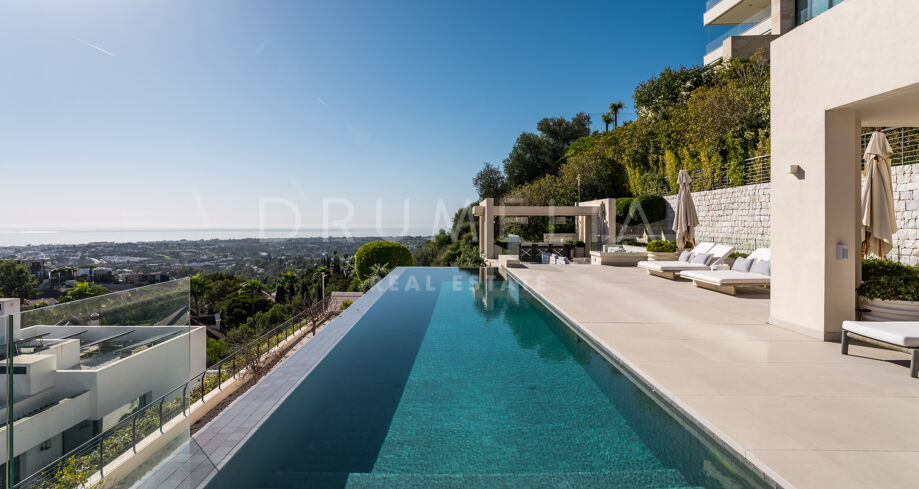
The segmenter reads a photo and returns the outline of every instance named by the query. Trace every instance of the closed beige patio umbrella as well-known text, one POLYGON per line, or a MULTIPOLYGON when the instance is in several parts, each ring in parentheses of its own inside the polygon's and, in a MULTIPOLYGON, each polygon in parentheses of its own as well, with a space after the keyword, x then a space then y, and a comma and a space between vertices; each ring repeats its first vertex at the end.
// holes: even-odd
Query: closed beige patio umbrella
POLYGON ((674 221, 672 229, 676 234, 677 247, 681 249, 685 247, 686 243, 695 241, 694 231, 696 226, 698 226, 698 217, 691 194, 690 188, 691 178, 686 171, 681 169, 679 172, 677 181, 679 185, 679 190, 677 198, 677 205, 675 211, 674 221))
POLYGON ((885 134, 878 130, 873 133, 864 155, 865 166, 864 171, 864 180, 861 198, 863 255, 874 254, 880 257, 885 257, 892 247, 892 237, 897 231, 891 171, 891 157, 893 152, 885 134))

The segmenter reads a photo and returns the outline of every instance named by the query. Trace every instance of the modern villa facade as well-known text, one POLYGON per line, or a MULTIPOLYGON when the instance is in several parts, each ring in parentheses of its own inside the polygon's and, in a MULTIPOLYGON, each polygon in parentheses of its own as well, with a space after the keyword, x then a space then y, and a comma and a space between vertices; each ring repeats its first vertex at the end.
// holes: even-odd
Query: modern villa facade
POLYGON ((846 0, 708 0, 703 18, 704 25, 708 27, 734 26, 708 43, 705 51, 704 64, 709 65, 721 59, 729 59, 733 57, 747 57, 759 51, 769 53, 772 41, 846 0))
MULTIPOLYGON (((7 372, 6 337, 12 328, 13 355, 13 412, 8 419, 7 407, 9 398, 5 374, 0 393, 3 404, 0 433, 7 440, 10 417, 14 421, 13 482, 20 482, 88 441, 187 381, 191 375, 205 369, 205 328, 188 326, 187 285, 183 295, 180 285, 168 283, 20 313, 19 299, 0 299, 3 324, 0 342, 4 343, 0 372, 7 372), (106 316, 114 320, 123 318, 130 325, 111 325, 106 316)), ((7 443, 0 445, 0 458, 9 460, 7 443)), ((6 480, 6 464, 3 464, 2 480, 6 480)))

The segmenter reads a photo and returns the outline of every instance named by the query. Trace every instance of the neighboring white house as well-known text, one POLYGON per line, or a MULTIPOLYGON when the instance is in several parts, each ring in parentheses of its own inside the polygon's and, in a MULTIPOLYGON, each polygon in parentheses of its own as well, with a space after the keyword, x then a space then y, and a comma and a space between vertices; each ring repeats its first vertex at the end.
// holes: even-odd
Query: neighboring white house
MULTIPOLYGON (((116 326, 80 325, 37 325, 20 328, 19 299, 0 299, 0 315, 14 315, 13 340, 17 354, 13 357, 15 473, 18 481, 39 470, 102 431, 111 427, 127 415, 168 393, 205 368, 205 329, 201 327, 177 326, 116 326)), ((7 460, 7 383, 4 375, 0 389, 0 419, 4 423, 0 428, 0 460, 7 460)), ((0 375, 6 374, 6 317, 3 317, 2 348, 0 355, 0 375)))

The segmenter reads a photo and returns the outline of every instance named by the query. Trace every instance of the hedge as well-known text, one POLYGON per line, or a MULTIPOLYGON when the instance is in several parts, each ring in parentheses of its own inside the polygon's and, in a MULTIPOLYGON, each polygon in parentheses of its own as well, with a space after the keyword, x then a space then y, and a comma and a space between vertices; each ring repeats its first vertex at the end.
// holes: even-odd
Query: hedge
POLYGON ((616 222, 620 224, 624 224, 627 217, 634 198, 628 197, 624 198, 616 198, 616 222))
POLYGON ((858 294, 869 299, 913 301, 919 301, 919 268, 884 259, 870 258, 862 260, 862 282, 857 289, 858 294))
POLYGON ((675 242, 662 240, 655 240, 649 242, 646 248, 648 252, 667 253, 677 252, 677 247, 675 242))
POLYGON ((361 280, 364 280, 371 275, 371 270, 374 265, 382 265, 392 269, 401 266, 411 266, 413 263, 412 253, 403 245, 396 242, 380 240, 368 243, 360 247, 354 255, 356 273, 361 280))
POLYGON ((624 224, 626 220, 626 216, 630 216, 630 224, 637 224, 643 222, 642 215, 639 209, 643 210, 648 223, 653 223, 663 220, 666 216, 667 202, 663 197, 656 195, 642 195, 636 198, 620 198, 616 199, 616 222, 620 224, 624 224))

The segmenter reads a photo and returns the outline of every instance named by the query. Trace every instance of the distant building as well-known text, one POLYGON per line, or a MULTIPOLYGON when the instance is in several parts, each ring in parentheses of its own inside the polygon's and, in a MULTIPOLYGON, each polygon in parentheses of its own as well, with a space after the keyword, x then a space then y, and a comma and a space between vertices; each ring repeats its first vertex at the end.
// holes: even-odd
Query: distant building
MULTIPOLYGON (((13 339, 17 353, 13 359, 15 438, 15 470, 18 482, 46 466, 101 432, 117 424, 120 420, 169 392, 205 368, 205 328, 184 326, 98 326, 98 315, 94 314, 86 321, 74 320, 71 324, 85 322, 90 325, 69 326, 43 325, 21 327, 21 316, 15 315, 13 339)), ((0 299, 0 316, 19 313, 19 299, 0 299)), ((8 395, 5 380, 0 384, 0 400, 6 405, 8 395)), ((8 460, 7 444, 0 445, 0 460, 8 460)), ((5 409, 0 409, 0 420, 7 421, 5 409)), ((6 437, 7 425, 0 427, 0 436, 6 437)), ((4 330, 0 341, 7 343, 4 330)))

